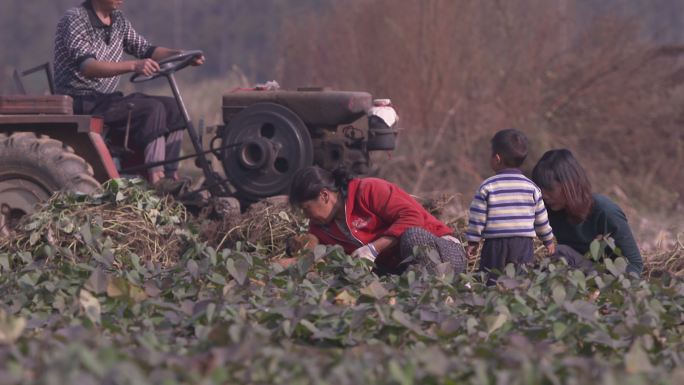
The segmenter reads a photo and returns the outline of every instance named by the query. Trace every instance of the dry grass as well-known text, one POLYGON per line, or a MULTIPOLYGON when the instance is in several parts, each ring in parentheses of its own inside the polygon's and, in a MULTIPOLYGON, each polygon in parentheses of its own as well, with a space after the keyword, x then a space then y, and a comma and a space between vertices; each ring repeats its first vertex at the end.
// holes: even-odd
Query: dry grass
POLYGON ((134 254, 143 262, 151 261, 166 266, 174 265, 187 245, 187 239, 179 235, 179 231, 188 218, 184 207, 169 196, 160 198, 156 209, 142 206, 138 203, 79 203, 65 204, 60 201, 65 196, 58 194, 45 204, 42 209, 33 215, 24 219, 19 228, 8 238, 0 238, 0 249, 12 252, 30 251, 35 255, 43 255, 49 259, 56 255, 62 258, 70 258, 75 264, 92 255, 99 255, 105 259, 109 259, 114 266, 119 266, 126 261, 134 254))
POLYGON ((277 259, 285 256, 286 244, 288 239, 305 231, 307 227, 306 222, 299 213, 294 212, 284 197, 276 197, 264 200, 250 206, 244 214, 224 217, 217 221, 204 221, 201 227, 201 237, 211 246, 218 250, 226 247, 233 248, 237 243, 241 243, 248 249, 261 251, 270 258, 277 259))
POLYGON ((643 254, 644 260, 644 276, 648 278, 660 276, 665 272, 678 277, 684 276, 684 233, 677 237, 677 240, 673 246, 657 249, 643 254))

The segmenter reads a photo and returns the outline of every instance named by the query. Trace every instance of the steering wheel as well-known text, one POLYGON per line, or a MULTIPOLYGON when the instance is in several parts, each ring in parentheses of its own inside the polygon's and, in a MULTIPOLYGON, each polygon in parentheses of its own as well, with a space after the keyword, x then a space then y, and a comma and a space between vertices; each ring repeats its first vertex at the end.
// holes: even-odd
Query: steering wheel
POLYGON ((131 82, 136 83, 140 83, 152 80, 160 77, 169 75, 183 69, 192 63, 193 60, 203 55, 203 51, 199 50, 194 50, 190 51, 186 51, 166 58, 158 62, 160 69, 159 71, 149 76, 135 73, 130 79, 131 82))

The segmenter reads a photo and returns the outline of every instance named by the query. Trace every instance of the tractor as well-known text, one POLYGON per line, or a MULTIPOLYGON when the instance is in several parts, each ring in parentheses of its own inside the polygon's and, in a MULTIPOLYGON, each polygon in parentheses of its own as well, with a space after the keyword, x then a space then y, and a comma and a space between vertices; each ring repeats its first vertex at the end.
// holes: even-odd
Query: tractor
MULTIPOLYGON (((395 148, 397 115, 388 99, 373 99, 369 93, 336 91, 322 88, 301 88, 293 91, 267 88, 240 89, 222 96, 223 123, 214 128, 208 148, 204 148, 202 136, 191 121, 174 74, 187 67, 202 51, 188 51, 160 61, 161 70, 151 76, 133 75, 129 81, 137 83, 163 78, 167 80, 183 116, 194 153, 179 159, 195 158, 195 164, 201 169, 204 179, 197 189, 186 194, 202 192, 216 198, 235 198, 243 205, 287 192, 293 174, 302 168, 314 164, 330 170, 343 166, 355 174, 367 174, 370 169, 370 151, 391 151, 395 148), (220 163, 222 170, 214 170, 214 163, 220 163), (219 160, 212 164, 211 156, 219 160)), ((21 77, 39 69, 45 70, 53 95, 38 96, 20 95, 0 95, 0 227, 6 232, 23 216, 33 211, 37 203, 45 201, 56 191, 92 193, 105 181, 142 171, 157 164, 145 164, 127 145, 127 139, 113 138, 111 132, 122 132, 105 126, 100 116, 74 115, 71 97, 64 95, 54 95, 51 66, 47 63, 23 73, 14 72, 17 88, 22 91, 21 77)))

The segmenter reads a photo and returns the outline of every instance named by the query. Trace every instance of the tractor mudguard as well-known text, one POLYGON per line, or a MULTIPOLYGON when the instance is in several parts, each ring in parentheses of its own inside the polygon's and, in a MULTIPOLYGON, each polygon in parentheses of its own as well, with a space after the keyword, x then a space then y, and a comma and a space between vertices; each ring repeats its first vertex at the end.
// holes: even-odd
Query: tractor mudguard
POLYGON ((74 153, 82 158, 93 167, 95 180, 102 183, 110 179, 118 178, 119 174, 102 136, 103 122, 100 117, 81 115, 0 115, 0 133, 11 134, 17 132, 31 132, 38 136, 43 135, 59 141, 73 149, 74 153))
POLYGON ((240 90, 223 96, 223 117, 225 123, 229 123, 232 118, 244 108, 253 104, 267 102, 281 105, 293 111, 307 126, 316 127, 334 127, 345 124, 349 124, 366 115, 367 111, 372 107, 372 97, 369 93, 363 92, 335 91, 315 89, 304 91, 289 91, 279 90, 275 91, 261 90, 240 90))

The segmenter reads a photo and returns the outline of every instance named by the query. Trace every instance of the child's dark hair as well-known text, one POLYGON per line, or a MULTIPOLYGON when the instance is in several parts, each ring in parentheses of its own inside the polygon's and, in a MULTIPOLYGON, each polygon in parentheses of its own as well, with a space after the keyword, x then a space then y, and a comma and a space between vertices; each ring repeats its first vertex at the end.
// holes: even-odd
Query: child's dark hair
POLYGON ((491 140, 492 150, 493 154, 498 154, 501 158, 504 165, 510 167, 520 167, 526 158, 528 153, 528 140, 525 134, 519 130, 512 128, 502 130, 496 133, 491 140))
POLYGON ((557 149, 548 151, 543 155, 534 168, 532 172, 532 179, 534 183, 542 189, 551 190, 560 189, 566 201, 566 206, 565 210, 572 223, 581 223, 588 217, 593 207, 592 187, 590 182, 584 169, 570 151, 566 149, 557 149))
POLYGON ((297 171, 293 177, 290 189, 289 198, 290 204, 294 205, 298 205, 304 202, 315 199, 319 196, 320 192, 324 189, 337 192, 346 192, 348 183, 353 177, 343 168, 338 168, 331 172, 317 166, 310 166, 297 171))

